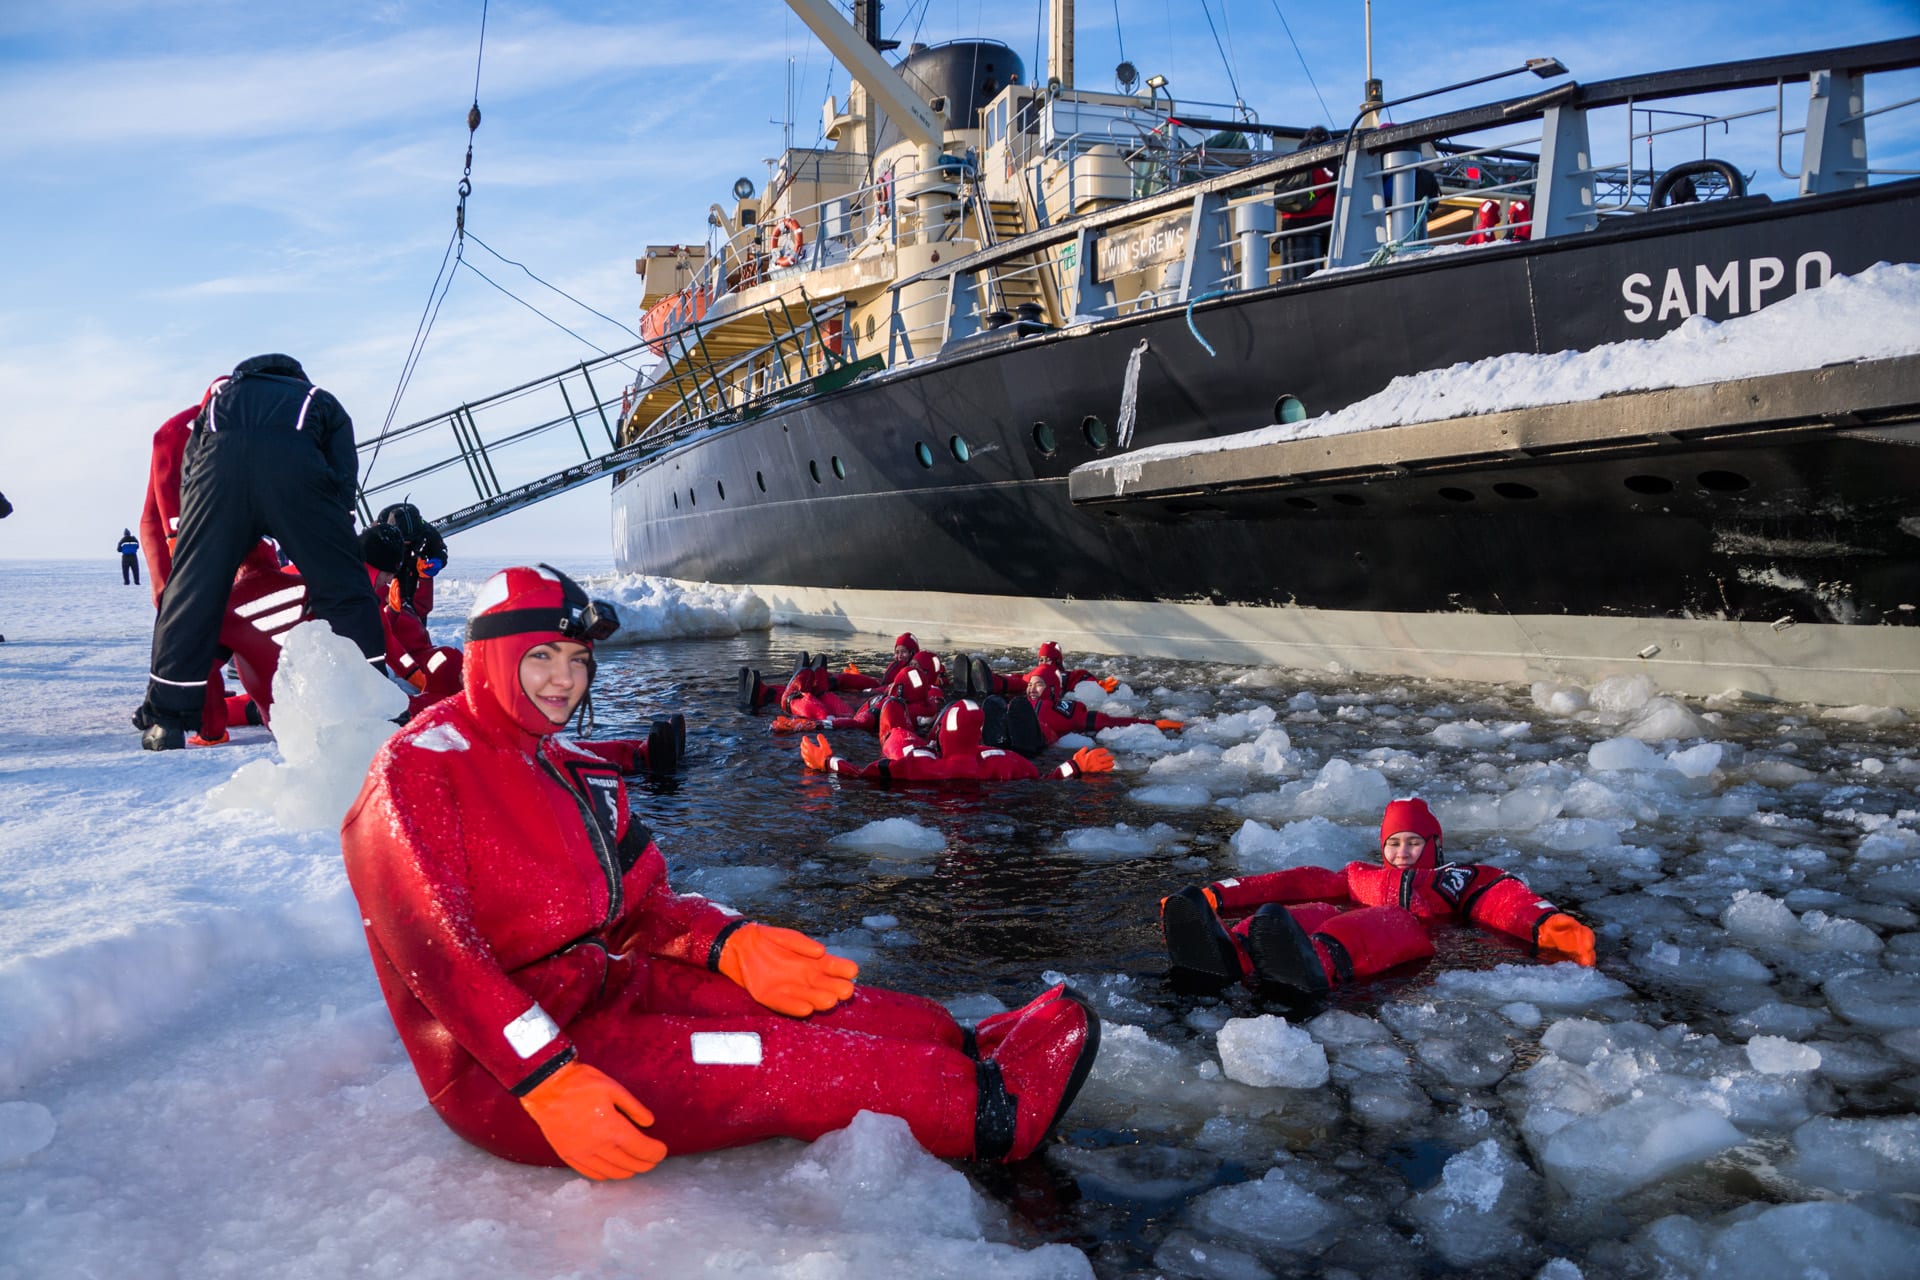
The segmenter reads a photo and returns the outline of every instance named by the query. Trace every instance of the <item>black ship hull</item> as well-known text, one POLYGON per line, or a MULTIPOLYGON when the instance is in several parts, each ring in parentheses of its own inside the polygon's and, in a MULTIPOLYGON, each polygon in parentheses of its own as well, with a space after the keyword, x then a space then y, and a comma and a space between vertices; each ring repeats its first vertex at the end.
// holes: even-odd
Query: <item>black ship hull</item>
POLYGON ((1761 199, 1692 206, 1576 236, 1432 255, 1078 329, 984 344, 692 437, 615 476, 615 559, 623 571, 757 587, 796 620, 880 630, 907 621, 974 642, 1023 642, 1051 630, 1077 648, 1460 675, 1472 678, 1591 677, 1649 662, 1665 686, 1709 693, 1732 686, 1789 697, 1920 706, 1920 441, 1903 430, 1664 439, 1637 450, 1489 457, 1446 474, 1395 473, 1391 457, 1364 481, 1088 505, 1070 501, 1067 476, 1076 465, 1111 454, 1128 361, 1142 341, 1135 447, 1207 439, 1268 425, 1287 395, 1315 414, 1351 405, 1401 375, 1512 352, 1548 353, 1660 336, 1696 313, 1720 321, 1880 262, 1920 261, 1920 181, 1773 204, 1761 199))

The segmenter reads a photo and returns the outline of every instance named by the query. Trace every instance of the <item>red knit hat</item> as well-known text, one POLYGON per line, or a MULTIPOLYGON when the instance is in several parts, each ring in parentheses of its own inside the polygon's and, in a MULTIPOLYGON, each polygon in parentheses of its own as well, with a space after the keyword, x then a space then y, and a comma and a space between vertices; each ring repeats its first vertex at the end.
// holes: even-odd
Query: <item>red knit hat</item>
POLYGON ((1424 800, 1414 797, 1390 801, 1384 813, 1380 829, 1379 844, 1382 849, 1393 834, 1412 833, 1425 837, 1428 843, 1417 866, 1435 866, 1443 834, 1441 825, 1424 800))
POLYGON ((895 638, 894 647, 897 649, 904 645, 910 654, 917 653, 920 647, 912 633, 902 633, 895 638))
POLYGON ((559 732, 563 726, 553 724, 524 691, 518 671, 525 654, 538 645, 566 641, 583 644, 591 651, 594 641, 608 638, 618 626, 617 614, 611 605, 590 599, 569 576, 545 564, 534 567, 517 566, 495 573, 479 590, 470 612, 467 629, 466 696, 473 714, 489 722, 502 713, 519 729, 542 737, 559 732))

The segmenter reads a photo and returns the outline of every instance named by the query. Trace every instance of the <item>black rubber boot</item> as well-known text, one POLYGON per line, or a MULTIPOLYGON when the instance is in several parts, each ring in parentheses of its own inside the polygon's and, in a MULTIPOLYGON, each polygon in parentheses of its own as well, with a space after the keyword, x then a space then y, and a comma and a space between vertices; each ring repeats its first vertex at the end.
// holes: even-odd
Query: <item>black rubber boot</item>
POLYGON ((1311 996, 1325 995, 1330 986, 1314 943, 1294 917, 1282 905, 1271 903, 1262 907, 1252 918, 1246 934, 1247 950, 1253 965, 1254 976, 1259 982, 1311 996))
POLYGON ((1172 974, 1175 978, 1197 984, 1221 986, 1241 979, 1244 972, 1239 956, 1239 949, 1201 889, 1196 886, 1188 886, 1165 898, 1161 908, 1161 927, 1172 974))
POLYGON ((738 671, 737 684, 737 704, 743 712, 751 713, 757 710, 761 683, 758 673, 745 666, 741 666, 738 671))
POLYGON ((180 750, 185 748, 186 729, 175 721, 160 719, 151 724, 145 731, 142 738, 142 746, 144 750, 155 751, 180 750))
POLYGON ((825 672, 828 665, 828 657, 824 653, 814 656, 811 665, 817 671, 825 672))
POLYGON ((652 723, 651 730, 646 740, 648 768, 652 771, 668 771, 674 768, 679 758, 678 740, 672 722, 667 720, 657 720, 652 723))
POLYGON ((1006 719, 1008 746, 1019 754, 1031 756, 1040 754, 1048 745, 1033 704, 1025 697, 1014 697, 1007 701, 1006 719))
POLYGON ((968 665, 970 681, 982 695, 995 693, 995 683, 991 669, 984 659, 975 657, 968 665))
POLYGON ((674 713, 670 718, 674 733, 679 758, 683 760, 686 756, 687 733, 686 716, 681 713, 674 713))
POLYGON ((263 726, 265 722, 258 703, 249 698, 245 705, 244 719, 247 726, 263 726))
POLYGON ((981 741, 984 746, 1004 748, 1008 746, 1007 714, 1008 706, 1006 700, 998 697, 985 697, 980 702, 984 717, 981 741))

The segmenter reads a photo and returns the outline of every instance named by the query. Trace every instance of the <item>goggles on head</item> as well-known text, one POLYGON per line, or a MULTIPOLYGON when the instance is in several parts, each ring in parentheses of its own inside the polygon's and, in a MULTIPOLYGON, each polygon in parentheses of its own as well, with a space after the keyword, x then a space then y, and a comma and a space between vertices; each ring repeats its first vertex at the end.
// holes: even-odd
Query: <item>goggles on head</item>
POLYGON ((561 586, 563 600, 558 608, 533 608, 506 610, 481 615, 468 621, 467 640, 482 640, 532 632, 558 632, 565 640, 590 644, 608 639, 618 630, 619 620, 616 608, 609 602, 590 599, 571 577, 543 563, 540 567, 552 574, 561 586))

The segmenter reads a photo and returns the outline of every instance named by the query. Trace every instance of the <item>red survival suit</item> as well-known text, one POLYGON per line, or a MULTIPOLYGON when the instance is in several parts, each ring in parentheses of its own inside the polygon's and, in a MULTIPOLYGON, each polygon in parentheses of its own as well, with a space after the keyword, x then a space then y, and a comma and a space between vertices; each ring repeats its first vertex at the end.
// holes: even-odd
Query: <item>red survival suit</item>
MULTIPOLYGON (((942 783, 967 780, 1021 780, 1042 777, 1039 769, 1024 757, 1005 749, 982 747, 980 734, 986 718, 979 704, 965 699, 953 702, 939 715, 937 752, 924 746, 910 746, 897 757, 884 757, 862 767, 831 753, 824 736, 803 745, 802 755, 808 767, 891 785, 895 783, 942 783)), ((1102 748, 1084 749, 1045 776, 1063 779, 1112 770, 1113 757, 1102 748)))
MULTIPOLYGON (((536 1165, 562 1162, 522 1101, 577 1060, 626 1088, 654 1113, 644 1131, 680 1155, 786 1135, 809 1140, 846 1125, 863 1108, 902 1117, 935 1155, 1022 1158, 1041 1143, 1084 1077, 1097 1041, 1097 1020, 1048 998, 979 1025, 975 1060, 966 1034, 937 1002, 869 986, 804 1020, 773 1012, 720 970, 732 939, 756 928, 703 898, 671 891, 663 858, 648 831, 630 814, 618 770, 570 745, 521 687, 518 671, 528 649, 565 638, 556 628, 469 639, 466 688, 413 720, 381 749, 341 830, 347 873, 363 913, 372 960, 398 1030, 432 1105, 454 1132, 495 1155, 536 1165)), ((478 594, 470 637, 488 620, 501 627, 564 625, 567 581, 542 569, 514 568, 495 575, 478 594)))
POLYGON ((917 650, 910 661, 888 667, 889 674, 899 667, 899 674, 886 682, 878 694, 853 706, 828 690, 829 673, 816 670, 798 672, 783 699, 783 713, 772 726, 776 732, 804 731, 822 728, 854 728, 878 733, 881 707, 890 698, 903 702, 907 713, 913 720, 929 720, 936 714, 944 696, 944 666, 935 654, 917 650))
MULTIPOLYGON (((392 592, 382 593, 382 573, 378 568, 368 565, 369 578, 381 602, 380 615, 385 643, 385 657, 389 670, 416 690, 409 700, 409 718, 461 690, 463 682, 463 653, 455 647, 434 645, 424 623, 424 614, 405 604, 396 607, 392 592)), ((423 578, 414 598, 424 596, 427 610, 431 608, 430 578, 423 578)))
MULTIPOLYGON (((1050 673, 1056 685, 1065 690, 1076 689, 1081 682, 1096 679, 1089 670, 1083 669, 1065 670, 1061 646, 1056 641, 1046 641, 1038 647, 1036 665, 1027 671, 1011 675, 991 673, 992 689, 976 688, 976 692, 1010 695, 1023 693, 1029 681, 1035 676, 1050 673)), ((1117 679, 1095 681, 1110 691, 1118 685, 1117 679)))
POLYGON ((1243 978, 1262 976, 1261 934, 1272 948, 1295 949, 1304 960, 1311 946, 1309 985, 1320 990, 1372 977, 1394 967, 1431 956, 1434 948, 1421 920, 1460 919, 1518 937, 1545 951, 1567 943, 1565 926, 1543 927, 1556 918, 1584 937, 1584 954, 1572 957, 1592 965, 1592 934, 1512 875, 1490 865, 1439 862, 1442 828, 1423 800, 1415 798, 1390 802, 1382 821, 1381 843, 1396 833, 1414 832, 1428 841, 1416 865, 1401 870, 1381 862, 1351 862, 1340 873, 1312 866, 1214 882, 1202 892, 1221 913, 1231 915, 1263 908, 1231 928, 1243 978))
POLYGON ((1046 697, 1031 700, 1042 733, 1049 746, 1069 732, 1093 733, 1103 729, 1140 724, 1155 725, 1163 729, 1180 729, 1179 722, 1136 717, 1115 716, 1101 713, 1074 699, 1062 695, 1059 681, 1050 668, 1036 668, 1036 674, 1047 686, 1046 697))

